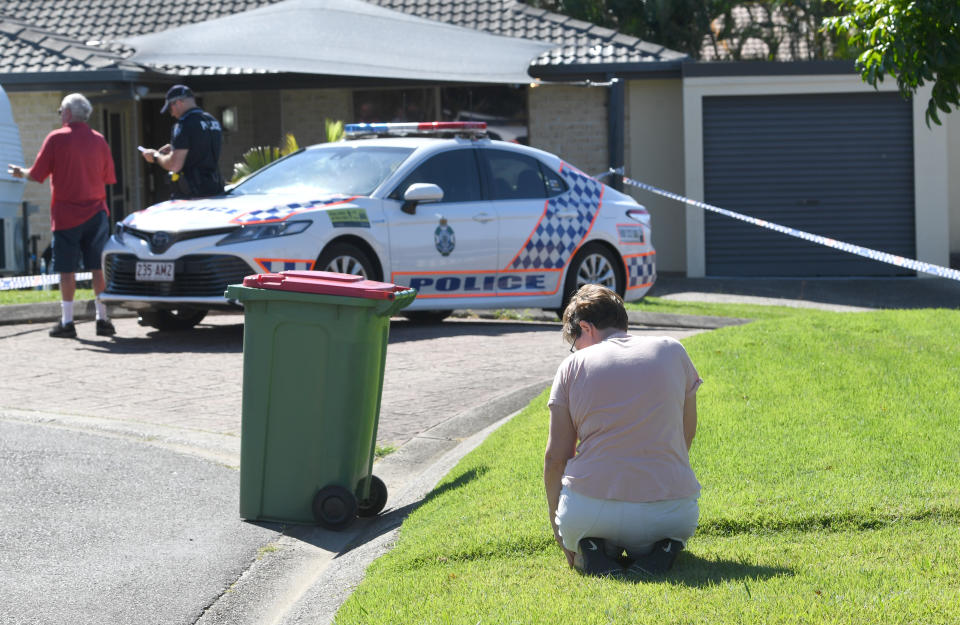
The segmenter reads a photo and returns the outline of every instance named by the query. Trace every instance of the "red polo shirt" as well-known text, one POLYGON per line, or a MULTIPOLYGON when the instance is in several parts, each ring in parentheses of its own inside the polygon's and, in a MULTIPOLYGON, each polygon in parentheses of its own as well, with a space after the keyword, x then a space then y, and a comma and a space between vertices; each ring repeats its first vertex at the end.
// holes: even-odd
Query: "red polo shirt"
POLYGON ((81 122, 72 122, 52 132, 46 137, 37 158, 30 170, 30 178, 41 183, 51 174, 51 229, 55 231, 73 228, 85 222, 102 210, 108 213, 105 185, 116 183, 113 159, 108 145, 102 135, 81 122))

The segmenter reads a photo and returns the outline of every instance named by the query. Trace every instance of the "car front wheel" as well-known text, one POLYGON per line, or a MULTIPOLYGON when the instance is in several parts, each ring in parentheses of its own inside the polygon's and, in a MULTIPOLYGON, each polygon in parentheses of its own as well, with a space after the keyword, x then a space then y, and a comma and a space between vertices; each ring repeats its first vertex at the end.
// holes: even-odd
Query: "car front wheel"
POLYGON ((314 265, 315 270, 358 275, 371 280, 379 280, 374 265, 365 252, 357 247, 348 243, 336 243, 324 250, 314 265))

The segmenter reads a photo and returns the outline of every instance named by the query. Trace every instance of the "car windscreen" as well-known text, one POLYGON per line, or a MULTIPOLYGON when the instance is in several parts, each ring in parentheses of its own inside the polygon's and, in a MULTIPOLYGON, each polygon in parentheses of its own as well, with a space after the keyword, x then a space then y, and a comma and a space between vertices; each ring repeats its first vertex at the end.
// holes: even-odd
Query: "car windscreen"
POLYGON ((230 193, 235 195, 277 193, 312 193, 358 195, 369 195, 389 176, 393 173, 414 150, 410 148, 351 145, 337 145, 300 151, 257 172, 235 187, 230 193))

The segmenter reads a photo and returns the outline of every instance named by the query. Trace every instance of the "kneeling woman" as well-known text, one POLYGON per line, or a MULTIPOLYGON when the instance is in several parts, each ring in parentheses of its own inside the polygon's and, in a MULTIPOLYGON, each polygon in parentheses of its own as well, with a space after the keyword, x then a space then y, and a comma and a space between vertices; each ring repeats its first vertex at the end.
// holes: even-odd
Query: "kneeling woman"
POLYGON ((551 419, 544 465, 544 476, 549 516, 557 540, 571 565, 589 574, 619 573, 624 565, 646 573, 665 573, 697 527, 700 486, 689 463, 688 453, 697 425, 696 395, 701 379, 682 345, 673 338, 632 336, 627 333, 627 315, 619 295, 600 285, 585 285, 574 295, 563 313, 563 335, 575 351, 558 367, 548 403, 551 419))

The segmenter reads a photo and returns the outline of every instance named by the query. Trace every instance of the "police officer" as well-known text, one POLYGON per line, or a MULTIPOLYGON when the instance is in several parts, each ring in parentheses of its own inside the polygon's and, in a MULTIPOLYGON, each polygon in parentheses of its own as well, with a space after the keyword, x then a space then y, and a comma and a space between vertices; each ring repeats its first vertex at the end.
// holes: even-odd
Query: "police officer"
POLYGON ((173 126, 170 143, 156 150, 143 150, 143 158, 148 162, 158 164, 169 172, 172 184, 171 199, 177 199, 216 196, 223 192, 224 185, 218 166, 222 141, 222 128, 217 119, 197 106, 192 90, 184 85, 175 85, 167 91, 161 114, 168 111, 177 121, 173 126))

